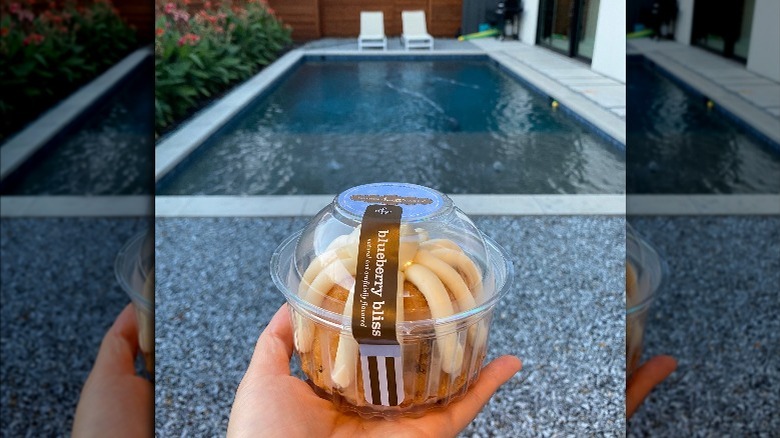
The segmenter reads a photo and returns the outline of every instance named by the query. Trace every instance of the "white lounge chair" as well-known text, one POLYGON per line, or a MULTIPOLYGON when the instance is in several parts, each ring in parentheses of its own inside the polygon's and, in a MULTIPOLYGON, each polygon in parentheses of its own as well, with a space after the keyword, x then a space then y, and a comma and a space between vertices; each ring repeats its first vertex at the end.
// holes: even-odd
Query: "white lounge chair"
POLYGON ((387 50, 387 39, 384 30, 384 21, 383 12, 361 12, 360 19, 361 27, 360 34, 358 38, 358 47, 361 52, 365 48, 380 48, 383 50, 387 50))
POLYGON ((434 39, 427 31, 425 11, 402 11, 402 20, 403 32, 401 36, 401 43, 406 50, 414 48, 424 48, 433 49, 434 39))

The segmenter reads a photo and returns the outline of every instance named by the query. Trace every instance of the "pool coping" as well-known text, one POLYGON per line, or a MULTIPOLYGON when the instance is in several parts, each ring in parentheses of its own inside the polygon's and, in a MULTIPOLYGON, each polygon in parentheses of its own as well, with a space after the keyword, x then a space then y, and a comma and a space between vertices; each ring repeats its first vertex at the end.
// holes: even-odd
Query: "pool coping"
POLYGON ((626 196, 626 216, 643 216, 647 215, 670 216, 705 216, 709 215, 722 216, 773 216, 780 215, 780 195, 770 194, 703 194, 677 195, 634 194, 626 196))
POLYGON ((625 122, 605 109, 539 73, 516 62, 509 55, 481 50, 460 50, 414 51, 391 50, 380 52, 362 52, 347 50, 296 49, 289 52, 248 80, 232 90, 224 97, 199 113, 161 141, 155 148, 155 183, 159 182, 235 115, 281 80, 283 75, 306 58, 377 59, 402 57, 411 59, 430 58, 484 58, 497 63, 499 67, 523 85, 544 96, 557 100, 564 111, 568 112, 572 117, 590 127, 596 133, 625 151, 625 122))
MULTIPOLYGON (((206 196, 156 196, 153 203, 151 194, 126 196, 0 196, 0 218, 40 217, 131 217, 154 216, 160 218, 185 217, 289 217, 312 216, 334 199, 335 195, 206 196)), ((552 195, 454 194, 449 197, 468 215, 549 216, 726 216, 765 215, 780 216, 780 195, 597 195, 552 195)))
MULTIPOLYGON (((449 194, 456 206, 470 215, 541 216, 630 216, 646 215, 675 216, 682 215, 689 216, 712 215, 734 216, 755 215, 780 215, 780 195, 722 195, 718 194, 690 195, 613 195, 594 194, 561 195, 449 194)), ((335 195, 268 195, 264 196, 155 196, 155 216, 159 218, 184 217, 284 217, 312 216, 334 199, 335 195)))
POLYGON ((111 67, 99 76, 76 91, 39 117, 25 128, 8 139, 0 148, 0 180, 4 179, 11 174, 43 147, 53 138, 81 116, 110 90, 114 87, 153 53, 151 47, 143 47, 136 50, 111 67))
MULTIPOLYGON (((272 195, 249 196, 155 196, 155 217, 273 217, 312 216, 332 201, 336 195, 272 195)), ((518 195, 496 194, 449 194, 455 205, 470 215, 597 215, 624 216, 626 199, 624 195, 518 195)))
POLYGON ((103 196, 44 196, 0 196, 0 215, 3 219, 10 218, 25 218, 36 217, 40 218, 53 217, 152 217, 154 209, 151 195, 103 196))

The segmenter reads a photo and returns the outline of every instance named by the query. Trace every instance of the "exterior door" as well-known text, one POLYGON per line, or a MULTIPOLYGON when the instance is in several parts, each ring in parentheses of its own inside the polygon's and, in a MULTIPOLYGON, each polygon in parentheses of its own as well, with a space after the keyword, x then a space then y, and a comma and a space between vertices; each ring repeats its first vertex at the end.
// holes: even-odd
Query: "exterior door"
POLYGON ((695 2, 691 43, 724 56, 746 62, 755 0, 710 0, 695 2))
POLYGON ((600 0, 541 0, 540 7, 537 41, 538 44, 568 56, 580 58, 589 62, 592 58, 598 12, 600 0))

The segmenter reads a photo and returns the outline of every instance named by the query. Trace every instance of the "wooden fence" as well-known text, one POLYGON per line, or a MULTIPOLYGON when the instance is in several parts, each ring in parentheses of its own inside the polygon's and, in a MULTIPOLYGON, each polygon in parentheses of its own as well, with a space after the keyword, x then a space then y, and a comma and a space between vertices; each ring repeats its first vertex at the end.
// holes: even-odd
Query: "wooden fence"
POLYGON ((385 32, 389 37, 399 36, 402 32, 401 15, 402 10, 423 10, 426 14, 428 31, 435 37, 444 37, 451 38, 456 35, 461 25, 462 0, 269 0, 270 5, 281 19, 293 28, 293 38, 297 41, 303 41, 326 37, 357 37, 360 30, 360 11, 380 11, 384 12, 385 32))
MULTIPOLYGON (((401 12, 405 10, 423 10, 426 14, 428 31, 435 37, 454 38, 461 27, 462 0, 266 0, 278 17, 293 28, 293 39, 297 41, 306 41, 326 37, 357 37, 360 30, 360 11, 383 11, 385 21, 385 33, 390 37, 399 37, 402 31, 401 12)), ((153 36, 153 12, 150 5, 145 2, 139 3, 133 0, 113 0, 123 17, 138 28, 139 34, 153 36)), ((189 10, 194 11, 200 9, 205 0, 190 0, 189 10)), ((233 0, 233 4, 241 4, 243 0, 233 0)), ((155 0, 160 3, 166 0, 155 0)))

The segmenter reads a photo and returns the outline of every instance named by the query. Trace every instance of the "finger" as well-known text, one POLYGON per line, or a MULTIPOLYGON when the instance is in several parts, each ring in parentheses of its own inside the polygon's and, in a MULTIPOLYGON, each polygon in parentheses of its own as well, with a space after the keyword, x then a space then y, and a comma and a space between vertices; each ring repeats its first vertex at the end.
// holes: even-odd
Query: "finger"
POLYGON ((627 383, 626 398, 626 418, 630 418, 642 402, 656 386, 669 376, 677 368, 677 362, 673 357, 661 355, 653 357, 634 372, 627 383))
POLYGON ((258 339, 250 364, 247 371, 247 375, 261 376, 268 375, 290 375, 290 360, 293 349, 293 333, 287 304, 283 304, 273 317, 258 339))
POLYGON ((514 356, 506 355, 496 359, 483 368, 477 381, 463 399, 450 406, 446 411, 449 415, 447 427, 451 427, 453 436, 464 429, 476 416, 500 386, 522 369, 522 363, 520 359, 514 356))
POLYGON ((138 325, 133 304, 131 303, 124 308, 102 340, 92 373, 99 375, 103 374, 120 375, 130 374, 135 375, 134 361, 138 350, 138 325))

